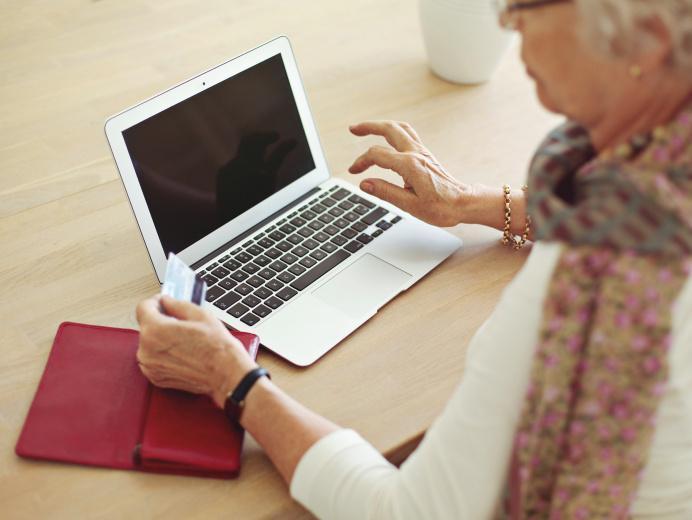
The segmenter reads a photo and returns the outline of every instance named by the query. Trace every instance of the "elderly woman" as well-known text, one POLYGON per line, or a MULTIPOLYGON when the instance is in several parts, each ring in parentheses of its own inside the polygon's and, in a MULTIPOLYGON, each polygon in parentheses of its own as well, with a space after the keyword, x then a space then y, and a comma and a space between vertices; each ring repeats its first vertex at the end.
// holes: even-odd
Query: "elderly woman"
MULTIPOLYGON (((240 423, 257 439, 288 483, 293 496, 320 518, 485 518, 504 513, 514 518, 692 517, 692 241, 692 0, 535 0, 512 2, 501 7, 501 24, 522 33, 522 56, 545 108, 565 115, 568 121, 545 138, 531 163, 526 191, 464 185, 444 170, 408 124, 370 122, 352 126, 354 135, 383 135, 390 147, 374 146, 355 161, 350 170, 356 175, 375 165, 394 170, 404 179, 404 188, 374 178, 363 180, 360 187, 433 224, 483 223, 504 230, 505 243, 519 248, 527 238, 537 241, 525 266, 506 290, 493 314, 474 337, 463 381, 418 448, 398 470, 353 431, 344 430, 298 404, 266 378, 260 378, 247 395, 240 423)), ((149 299, 137 308, 142 331, 139 359, 145 374, 156 384, 210 394, 219 406, 255 364, 215 318, 198 307, 169 299, 149 299)))

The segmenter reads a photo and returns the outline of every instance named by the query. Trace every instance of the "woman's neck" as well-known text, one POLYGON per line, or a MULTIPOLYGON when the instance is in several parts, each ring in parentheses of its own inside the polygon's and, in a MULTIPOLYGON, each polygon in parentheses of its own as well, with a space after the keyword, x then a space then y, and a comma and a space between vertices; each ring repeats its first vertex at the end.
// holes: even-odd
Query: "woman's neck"
POLYGON ((632 97, 622 96, 617 104, 600 120, 595 124, 588 128, 593 146, 599 153, 608 150, 613 150, 619 145, 627 142, 634 136, 649 133, 659 126, 666 125, 682 110, 692 101, 692 90, 689 84, 675 81, 664 85, 659 84, 653 88, 644 88, 632 97), (646 95, 647 89, 651 95, 646 95))

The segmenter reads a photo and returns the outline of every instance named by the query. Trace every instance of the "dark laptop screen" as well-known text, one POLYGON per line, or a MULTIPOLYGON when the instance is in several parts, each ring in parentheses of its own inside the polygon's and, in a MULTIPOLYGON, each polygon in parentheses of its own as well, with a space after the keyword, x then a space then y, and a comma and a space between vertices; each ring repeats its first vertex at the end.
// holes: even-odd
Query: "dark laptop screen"
POLYGON ((315 167, 280 53, 124 131, 123 136, 165 253, 181 251, 305 174, 315 167))

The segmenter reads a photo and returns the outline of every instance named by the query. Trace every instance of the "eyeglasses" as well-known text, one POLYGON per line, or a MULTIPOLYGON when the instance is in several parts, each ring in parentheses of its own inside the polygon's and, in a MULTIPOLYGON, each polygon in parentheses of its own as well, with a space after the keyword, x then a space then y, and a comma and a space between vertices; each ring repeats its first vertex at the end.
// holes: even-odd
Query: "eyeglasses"
POLYGON ((510 30, 517 30, 518 26, 519 16, 520 11, 538 8, 554 4, 570 2, 571 0, 528 0, 514 2, 511 0, 494 0, 494 6, 498 15, 500 25, 505 29, 510 30))

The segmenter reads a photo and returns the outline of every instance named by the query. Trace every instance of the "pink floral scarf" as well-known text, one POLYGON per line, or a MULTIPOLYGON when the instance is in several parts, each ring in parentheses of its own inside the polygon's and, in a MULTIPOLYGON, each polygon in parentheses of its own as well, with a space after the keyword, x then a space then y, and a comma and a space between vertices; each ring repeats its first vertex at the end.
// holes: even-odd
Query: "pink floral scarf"
POLYGON ((665 129, 657 129, 653 136, 634 139, 621 156, 595 156, 586 131, 571 121, 551 133, 538 150, 530 168, 528 204, 538 240, 563 242, 564 249, 550 282, 527 395, 515 438, 507 513, 512 518, 586 519, 591 518, 626 518, 636 493, 655 429, 656 413, 668 381, 668 351, 671 341, 672 306, 690 272, 692 249, 692 115, 685 111, 665 129))

